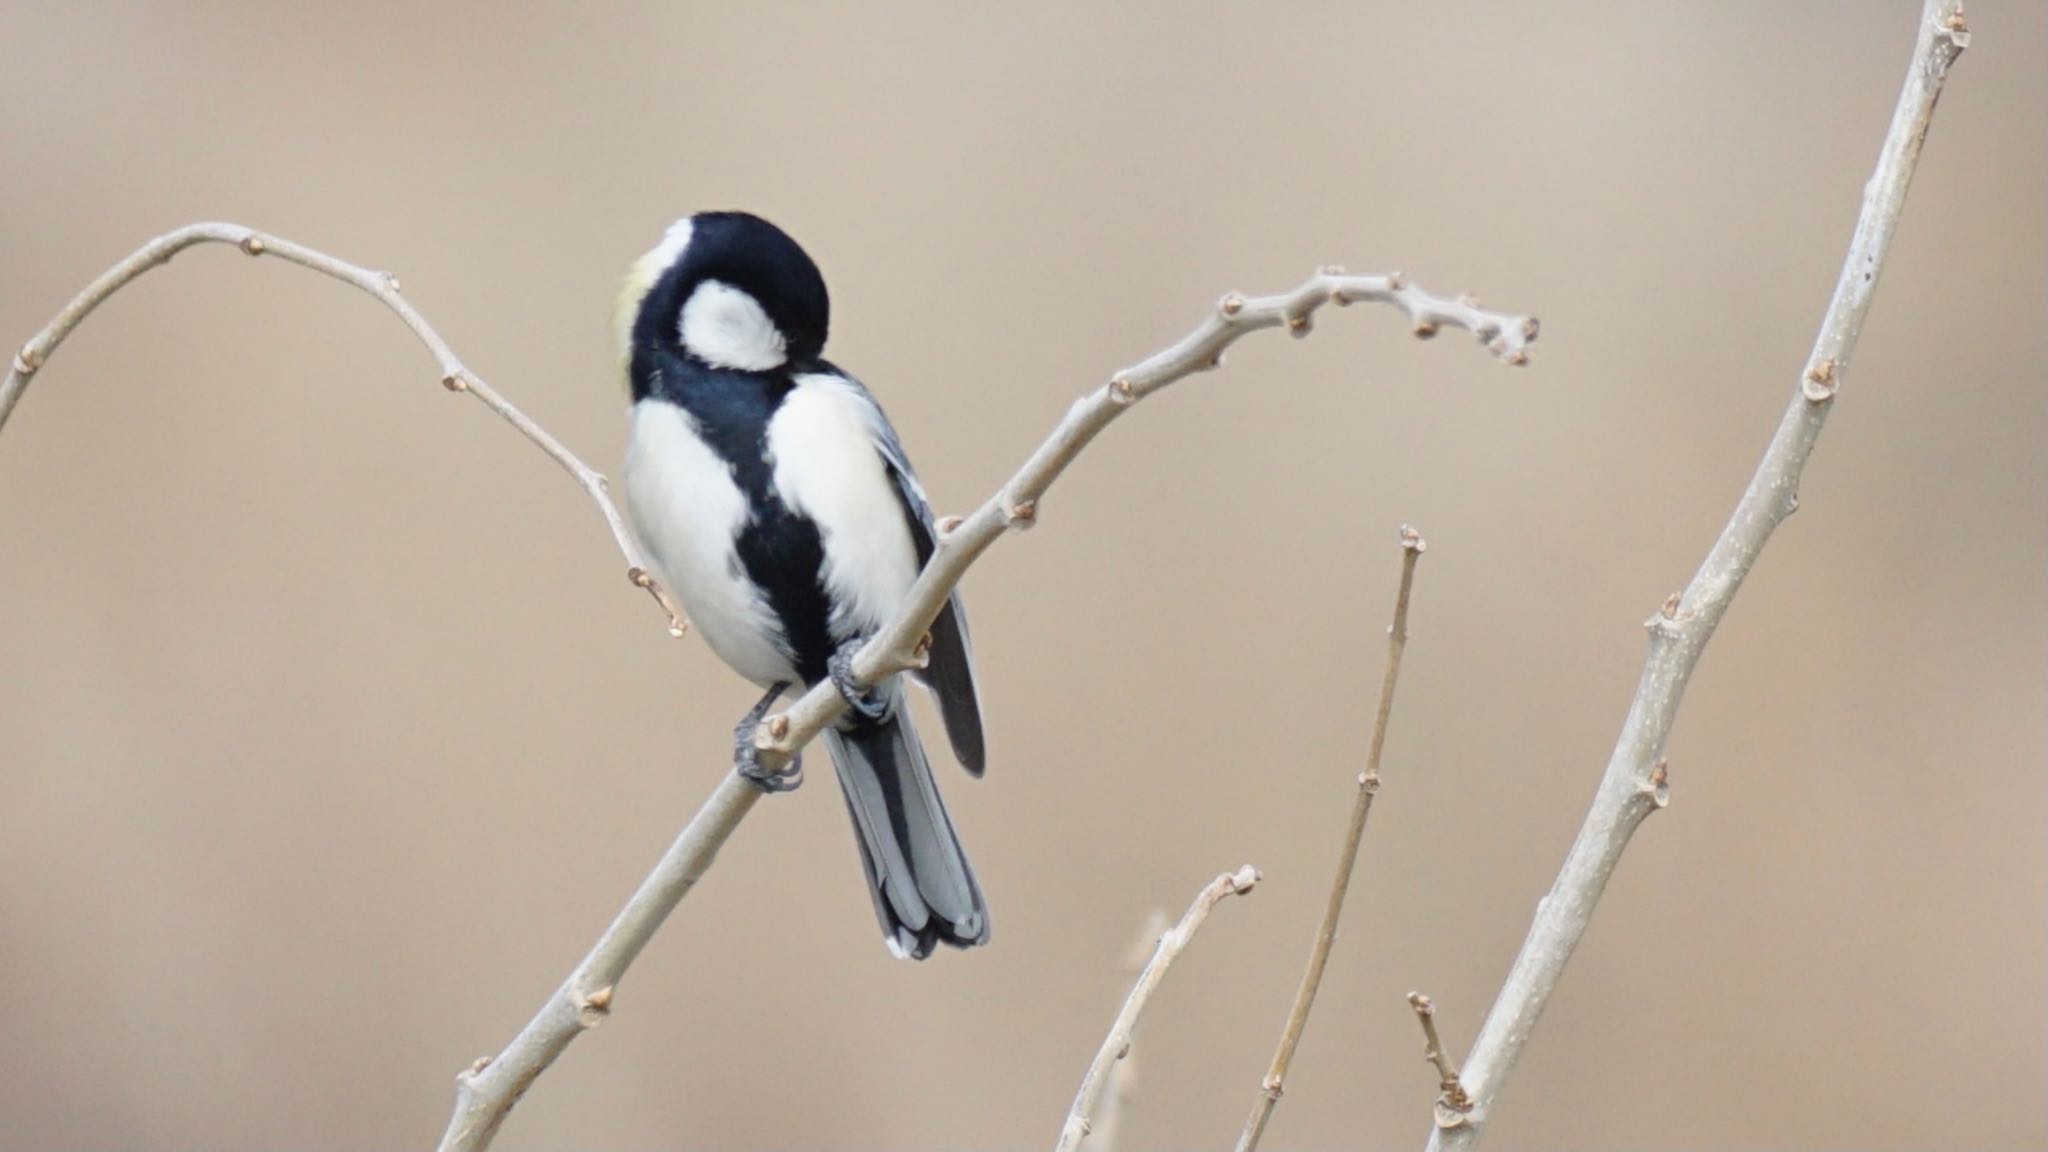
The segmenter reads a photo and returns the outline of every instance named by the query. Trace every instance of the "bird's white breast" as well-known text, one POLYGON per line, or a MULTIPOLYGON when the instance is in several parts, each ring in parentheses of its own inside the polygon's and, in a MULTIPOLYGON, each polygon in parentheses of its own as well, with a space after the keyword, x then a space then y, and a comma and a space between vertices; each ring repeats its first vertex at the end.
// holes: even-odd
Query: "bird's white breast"
POLYGON ((797 387, 785 397, 769 424, 767 438, 775 485, 785 503, 817 524, 825 550, 825 585, 833 603, 831 626, 836 638, 847 638, 878 628, 902 603, 919 570, 909 525, 893 480, 887 473, 876 439, 880 422, 867 396, 856 386, 829 373, 796 376, 797 387))
POLYGON ((738 534, 751 515, 746 496, 735 481, 730 465, 702 440, 692 417, 678 406, 648 398, 635 404, 624 472, 629 513, 659 577, 680 602, 709 647, 734 669, 760 685, 798 679, 779 647, 780 631, 761 593, 745 574, 734 544, 738 534))

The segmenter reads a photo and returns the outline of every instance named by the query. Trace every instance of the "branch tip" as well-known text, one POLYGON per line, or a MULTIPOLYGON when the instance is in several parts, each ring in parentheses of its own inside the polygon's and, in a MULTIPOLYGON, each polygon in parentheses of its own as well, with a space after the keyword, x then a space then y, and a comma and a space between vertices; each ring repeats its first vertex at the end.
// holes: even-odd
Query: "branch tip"
POLYGON ((1403 524, 1399 531, 1399 538, 1401 546, 1405 551, 1418 554, 1425 552, 1428 546, 1426 540, 1417 529, 1410 525, 1403 524))
POLYGON ((1445 1053, 1434 1019, 1434 1006, 1430 997, 1419 992, 1412 992, 1406 997, 1424 1031, 1426 1045, 1424 1059, 1435 1067, 1440 1077, 1440 1093, 1435 1110, 1437 1126, 1441 1128, 1457 1128, 1467 1123, 1474 1103, 1463 1086, 1457 1068, 1445 1053))

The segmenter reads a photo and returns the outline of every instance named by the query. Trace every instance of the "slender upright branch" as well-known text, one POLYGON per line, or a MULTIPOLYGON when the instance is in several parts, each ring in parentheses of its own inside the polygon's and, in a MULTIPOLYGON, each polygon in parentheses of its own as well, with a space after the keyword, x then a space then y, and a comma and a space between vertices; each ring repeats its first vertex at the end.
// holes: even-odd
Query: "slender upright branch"
POLYGON ((1387 652, 1365 769, 1358 777, 1358 786, 1337 865, 1318 932, 1276 1050, 1236 1146, 1237 1152, 1254 1152, 1284 1090, 1286 1075, 1311 1011, 1337 935, 1339 923, 1371 808, 1380 784, 1379 768, 1407 633, 1407 618, 1415 570, 1427 543, 1414 528, 1404 525, 1401 530, 1402 568, 1388 637, 1387 652))
POLYGON ((1946 76, 1970 38, 1958 0, 1926 0, 1905 82, 1829 306, 1790 403, 1735 511, 1690 583, 1648 620, 1649 650, 1635 696, 1585 821, 1473 1045, 1463 1078, 1474 1105, 1464 1125, 1431 1130, 1431 1152, 1464 1152, 1483 1135, 1494 1107, 1635 828, 1669 796, 1663 757, 1681 699, 1702 652, 1774 529, 1794 510, 1801 476, 1846 374, 1946 76))
POLYGON ((1472 1104, 1455 1064, 1447 1054, 1435 1024, 1433 1003, 1428 996, 1418 992, 1411 992, 1407 998, 1417 1017, 1425 1037, 1424 1059, 1433 1065, 1439 1075, 1440 1093, 1436 1103, 1436 1122, 1440 1128, 1455 1128, 1467 1123, 1472 1104))
POLYGON ((1177 925, 1161 936, 1152 957, 1138 977, 1098 1051, 1087 1070, 1055 1147, 1057 1152, 1074 1152, 1091 1130, 1091 1123, 1109 1081, 1111 1067, 1129 1052, 1138 1019, 1172 963, 1183 952, 1216 904, 1228 896, 1250 892, 1261 877, 1250 864, 1232 873, 1221 874, 1203 888, 1177 925))
POLYGON ((609 496, 605 477, 584 463, 562 443, 468 368, 429 322, 400 293, 399 280, 391 273, 366 269, 296 243, 230 222, 192 224, 152 239, 94 280, 18 351, 0 388, 0 431, 33 378, 67 336, 114 293, 186 249, 203 244, 232 244, 251 257, 268 255, 348 284, 370 295, 396 315, 436 360, 443 386, 454 392, 471 394, 565 469, 598 507, 627 566, 628 580, 649 592, 666 613, 671 634, 680 637, 688 625, 680 609, 654 579, 623 517, 609 496))

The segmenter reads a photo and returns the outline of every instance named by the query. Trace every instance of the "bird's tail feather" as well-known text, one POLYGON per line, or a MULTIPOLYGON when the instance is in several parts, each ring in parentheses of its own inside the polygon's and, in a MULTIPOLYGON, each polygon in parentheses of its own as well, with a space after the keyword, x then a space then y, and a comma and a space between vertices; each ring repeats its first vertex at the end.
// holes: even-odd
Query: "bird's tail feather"
POLYGON ((940 942, 963 948, 980 945, 989 939, 990 922, 983 896, 945 808, 907 709, 900 702, 892 715, 881 722, 863 723, 847 731, 827 730, 825 738, 845 794, 881 923, 892 953, 921 960, 940 942))

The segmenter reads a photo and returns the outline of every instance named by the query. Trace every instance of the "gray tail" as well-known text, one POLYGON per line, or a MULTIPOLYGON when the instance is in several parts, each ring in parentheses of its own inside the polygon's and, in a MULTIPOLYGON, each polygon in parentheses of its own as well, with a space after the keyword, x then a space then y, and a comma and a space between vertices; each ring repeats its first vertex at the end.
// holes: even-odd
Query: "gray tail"
POLYGON ((824 734, 852 817, 876 908, 890 950, 901 958, 924 959, 938 942, 963 949, 987 942, 991 927, 983 896, 948 815, 907 710, 900 701, 892 716, 879 722, 862 722, 848 731, 830 729, 824 734))

